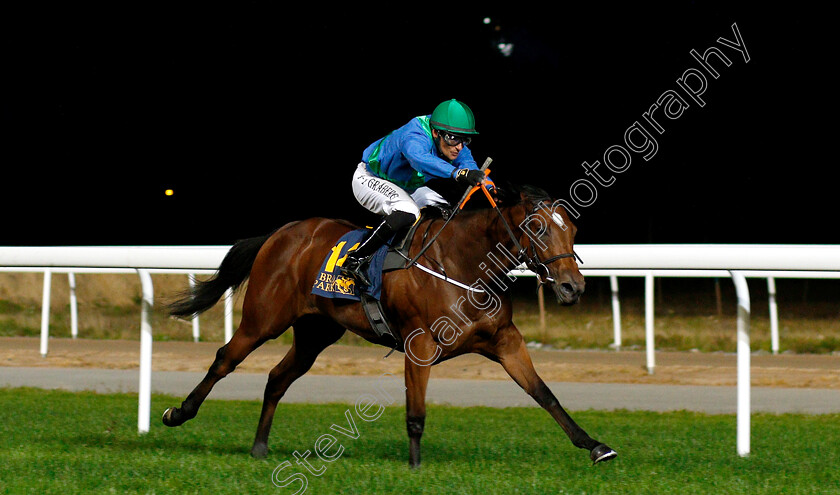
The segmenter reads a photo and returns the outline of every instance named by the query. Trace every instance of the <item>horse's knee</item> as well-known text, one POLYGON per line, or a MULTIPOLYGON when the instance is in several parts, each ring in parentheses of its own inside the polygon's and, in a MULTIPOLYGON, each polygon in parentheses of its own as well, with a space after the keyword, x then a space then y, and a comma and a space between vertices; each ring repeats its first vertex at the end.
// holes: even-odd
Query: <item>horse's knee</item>
POLYGON ((425 417, 407 416, 406 422, 408 434, 409 438, 419 438, 423 435, 425 421, 425 417))

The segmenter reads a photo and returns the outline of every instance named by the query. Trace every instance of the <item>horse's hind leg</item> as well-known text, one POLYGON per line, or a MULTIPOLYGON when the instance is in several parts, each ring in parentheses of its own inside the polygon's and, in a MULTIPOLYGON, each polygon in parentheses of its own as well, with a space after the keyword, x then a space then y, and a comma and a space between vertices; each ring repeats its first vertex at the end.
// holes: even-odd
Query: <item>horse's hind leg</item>
POLYGON ((314 363, 317 357, 325 348, 334 343, 342 336, 345 330, 342 326, 324 317, 312 316, 304 316, 294 324, 294 340, 291 348, 282 360, 270 373, 265 389, 264 399, 260 418, 251 454, 255 457, 263 457, 267 454, 268 446, 268 439, 277 404, 294 381, 305 374, 314 363))
POLYGON ((243 314, 243 319, 230 341, 216 352, 216 358, 203 379, 194 389, 182 403, 180 407, 172 407, 165 411, 162 420, 166 426, 178 426, 195 417, 199 408, 217 382, 229 374, 255 349, 269 339, 275 338, 282 334, 288 327, 291 320, 285 316, 276 318, 270 324, 262 325, 255 324, 252 319, 243 314))
POLYGON ((513 324, 512 324, 497 334, 499 344, 495 348, 493 354, 488 356, 499 362, 513 379, 542 407, 547 410, 562 428, 576 447, 582 448, 590 451, 590 458, 595 463, 609 460, 616 457, 616 453, 606 445, 591 438, 581 427, 577 425, 564 409, 551 391, 536 372, 521 335, 513 324))
POLYGON ((227 344, 218 349, 215 359, 204 378, 193 390, 183 402, 180 407, 171 407, 165 411, 162 420, 166 426, 178 426, 195 417, 199 408, 217 382, 232 372, 241 361, 251 352, 263 343, 265 339, 258 336, 250 335, 237 331, 227 344))

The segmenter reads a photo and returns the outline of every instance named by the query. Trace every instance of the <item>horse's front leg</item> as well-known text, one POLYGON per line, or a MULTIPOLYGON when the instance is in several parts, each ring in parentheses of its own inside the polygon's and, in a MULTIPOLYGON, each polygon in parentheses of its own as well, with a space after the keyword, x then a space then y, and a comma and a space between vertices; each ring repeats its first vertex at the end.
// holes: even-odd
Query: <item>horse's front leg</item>
POLYGON ((421 462, 420 443, 424 428, 426 412, 425 399, 426 391, 430 373, 430 365, 423 365, 414 362, 407 352, 405 359, 406 410, 406 423, 409 440, 409 467, 418 468, 421 462))
POLYGON ((591 460, 595 463, 610 460, 618 454, 606 445, 591 438, 581 427, 577 425, 564 409, 551 391, 536 372, 527 350, 524 340, 516 327, 512 324, 497 333, 493 350, 489 358, 498 360, 514 381, 518 384, 542 407, 547 410, 562 428, 575 446, 589 450, 591 460))

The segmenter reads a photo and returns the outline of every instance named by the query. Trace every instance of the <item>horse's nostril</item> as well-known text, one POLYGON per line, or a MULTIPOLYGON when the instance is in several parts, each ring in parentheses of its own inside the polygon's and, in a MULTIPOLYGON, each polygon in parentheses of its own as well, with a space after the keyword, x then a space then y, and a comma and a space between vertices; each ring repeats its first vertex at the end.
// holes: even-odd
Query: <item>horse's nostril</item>
POLYGON ((560 286, 561 290, 565 293, 570 294, 575 292, 574 288, 572 284, 568 283, 562 283, 560 286))

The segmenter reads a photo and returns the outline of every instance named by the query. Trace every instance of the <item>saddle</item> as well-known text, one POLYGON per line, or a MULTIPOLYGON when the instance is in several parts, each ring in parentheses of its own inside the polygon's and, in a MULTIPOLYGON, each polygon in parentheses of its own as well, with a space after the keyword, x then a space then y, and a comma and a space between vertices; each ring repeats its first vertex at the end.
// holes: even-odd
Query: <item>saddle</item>
MULTIPOLYGON (((423 207, 419 220, 412 225, 397 232, 391 242, 386 256, 384 260, 382 270, 385 272, 407 268, 408 263, 411 259, 409 252, 418 227, 427 219, 434 218, 440 218, 447 219, 453 212, 446 207, 437 205, 423 207)), ((422 235, 425 239, 426 234, 422 235)))
MULTIPOLYGON (((408 264, 411 259, 409 252, 418 227, 427 218, 448 218, 452 211, 445 207, 436 205, 424 207, 421 211, 420 219, 412 225, 397 232, 389 244, 383 261, 382 268, 382 273, 408 268, 408 264)), ((362 292, 361 297, 362 305, 369 322, 377 335, 381 337, 388 334, 395 342, 393 349, 404 353, 404 344, 399 333, 392 330, 384 311, 380 300, 362 292)))
POLYGON ((336 267, 338 262, 355 243, 361 242, 367 234, 365 228, 346 233, 331 250, 324 262, 312 289, 312 293, 323 297, 359 300, 371 326, 378 337, 387 337, 394 341, 393 349, 404 353, 404 346, 401 336, 392 330, 380 301, 382 273, 407 268, 410 260, 409 252, 418 227, 426 218, 447 218, 452 212, 439 206, 427 206, 422 209, 420 219, 411 226, 402 229, 395 234, 391 241, 373 255, 368 270, 368 276, 372 282, 371 286, 364 289, 356 286, 355 281, 340 274, 340 268, 336 267))

